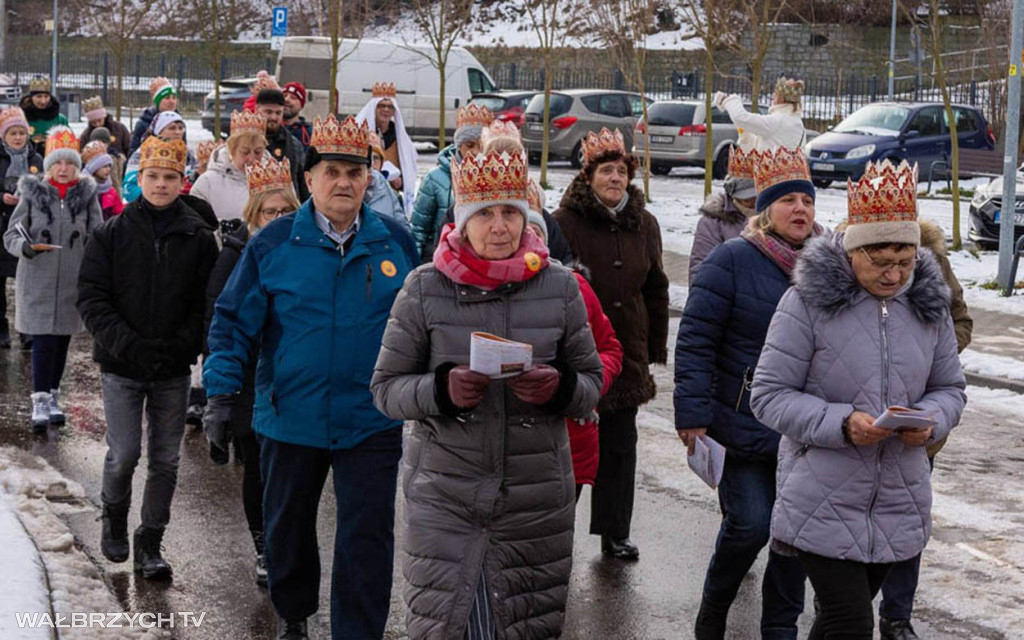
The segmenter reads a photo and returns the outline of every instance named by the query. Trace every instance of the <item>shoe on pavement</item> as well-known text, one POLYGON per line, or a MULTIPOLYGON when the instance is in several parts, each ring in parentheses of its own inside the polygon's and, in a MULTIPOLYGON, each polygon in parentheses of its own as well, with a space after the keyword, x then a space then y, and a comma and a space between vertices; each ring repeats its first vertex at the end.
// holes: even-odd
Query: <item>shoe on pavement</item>
POLYGON ((102 516, 101 550, 105 558, 112 562, 119 563, 124 562, 128 559, 130 550, 127 529, 128 507, 116 508, 104 504, 102 516))
POLYGON ((171 566, 163 559, 161 553, 162 549, 161 544, 164 530, 141 526, 135 530, 133 538, 134 556, 134 571, 142 573, 143 578, 150 580, 166 580, 171 578, 173 573, 171 566))
POLYGON ((702 600, 695 622, 694 633, 695 640, 724 640, 726 629, 727 611, 724 615, 714 611, 702 600))
POLYGON ((308 636, 307 623, 306 619, 289 621, 281 618, 279 622, 279 632, 280 630, 279 640, 308 640, 308 636))
POLYGON ((608 536, 602 536, 602 553, 618 559, 629 560, 638 560, 639 556, 639 551, 636 545, 632 541, 627 538, 612 538, 608 536))
POLYGON ((31 394, 32 406, 32 426, 34 430, 40 431, 45 431, 50 423, 50 405, 51 401, 49 392, 35 392, 31 394))
POLYGON ((253 538, 256 555, 255 567, 256 569, 256 582, 258 586, 265 588, 268 586, 268 578, 265 554, 265 536, 263 531, 252 531, 251 533, 253 538))
POLYGON ((202 428, 204 408, 201 404, 190 404, 188 407, 185 420, 186 424, 195 427, 202 428))
POLYGON ((915 632, 909 619, 892 619, 881 617, 879 627, 881 640, 920 640, 920 637, 915 632))
POLYGON ((66 417, 59 405, 59 389, 52 389, 50 393, 49 412, 49 424, 54 425, 63 425, 66 421, 66 417))

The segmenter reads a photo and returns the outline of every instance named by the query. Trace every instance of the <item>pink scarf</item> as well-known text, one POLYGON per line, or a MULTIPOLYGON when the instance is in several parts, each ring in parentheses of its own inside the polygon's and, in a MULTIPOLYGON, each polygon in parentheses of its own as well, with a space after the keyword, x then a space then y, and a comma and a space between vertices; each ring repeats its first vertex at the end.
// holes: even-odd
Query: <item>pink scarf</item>
POLYGON ((504 284, 511 282, 526 282, 549 265, 549 252, 543 241, 528 227, 524 230, 518 250, 510 257, 502 260, 487 260, 479 257, 472 248, 468 240, 463 238, 455 229, 455 224, 447 224, 443 229, 439 243, 433 257, 433 263, 439 271, 457 284, 472 286, 487 290, 493 290, 504 284))
MULTIPOLYGON (((762 231, 758 226, 758 217, 754 216, 748 223, 741 233, 742 237, 759 249, 762 253, 778 266, 790 279, 799 254, 803 247, 794 247, 774 233, 762 231)), ((816 222, 808 239, 819 236, 825 230, 816 222)))

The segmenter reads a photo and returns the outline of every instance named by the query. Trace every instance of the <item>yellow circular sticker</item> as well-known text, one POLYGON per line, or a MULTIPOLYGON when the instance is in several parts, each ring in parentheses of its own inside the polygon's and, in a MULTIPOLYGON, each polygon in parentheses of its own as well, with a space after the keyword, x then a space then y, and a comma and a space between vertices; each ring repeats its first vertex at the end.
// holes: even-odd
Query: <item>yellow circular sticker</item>
POLYGON ((277 148, 274 152, 276 156, 280 157, 282 154, 282 150, 281 148, 277 148))
POLYGON ((35 127, 30 125, 28 129, 30 135, 35 133, 35 127))
POLYGON ((111 143, 113 143, 117 142, 117 136, 112 135, 111 138, 111 143))
POLYGON ((524 258, 527 268, 531 271, 535 272, 541 269, 541 259, 539 255, 533 252, 527 252, 524 256, 524 258))
POLYGON ((387 277, 394 277, 397 273, 397 269, 395 264, 389 260, 384 260, 380 266, 381 272, 387 277))
POLYGON ((30 173, 34 173, 32 174, 38 173, 39 169, 37 167, 33 166, 32 165, 29 169, 30 173))

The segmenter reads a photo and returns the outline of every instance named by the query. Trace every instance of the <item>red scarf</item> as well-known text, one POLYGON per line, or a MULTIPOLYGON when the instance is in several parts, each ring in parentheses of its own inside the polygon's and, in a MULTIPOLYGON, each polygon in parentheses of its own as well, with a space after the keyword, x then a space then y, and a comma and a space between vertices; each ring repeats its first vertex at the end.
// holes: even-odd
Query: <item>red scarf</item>
POLYGON ((440 272, 458 284, 472 286, 487 290, 493 290, 504 284, 511 282, 526 282, 549 265, 548 249, 541 239, 528 227, 524 230, 518 250, 509 258, 501 260, 488 260, 480 258, 474 251, 469 242, 456 231, 454 224, 449 223, 444 228, 437 248, 433 257, 433 263, 440 272))
POLYGON ((74 186, 78 183, 77 179, 67 183, 57 183, 54 179, 50 178, 48 182, 58 190, 59 198, 62 200, 66 198, 67 193, 70 188, 74 186))

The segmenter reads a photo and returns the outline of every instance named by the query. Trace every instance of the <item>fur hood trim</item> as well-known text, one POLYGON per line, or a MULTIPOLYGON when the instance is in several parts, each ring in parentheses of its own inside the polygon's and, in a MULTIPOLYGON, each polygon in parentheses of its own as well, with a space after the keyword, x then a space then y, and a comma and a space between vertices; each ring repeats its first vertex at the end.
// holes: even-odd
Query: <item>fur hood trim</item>
MULTIPOLYGON (((583 218, 594 220, 614 221, 611 212, 598 198, 587 182, 582 171, 573 180, 561 199, 560 206, 576 213, 583 218)), ((643 190, 630 183, 626 188, 629 199, 625 209, 614 218, 623 229, 634 230, 641 228, 644 219, 645 199, 643 190)))
POLYGON ((727 224, 736 224, 745 222, 748 218, 743 212, 735 208, 735 204, 733 210, 726 210, 727 196, 723 193, 717 192, 711 194, 700 208, 699 212, 703 215, 709 218, 719 220, 727 224))
MULTIPOLYGON (((19 179, 19 194, 29 202, 33 209, 44 212, 48 218, 48 222, 53 223, 53 206, 59 201, 57 190, 42 176, 31 174, 26 174, 19 179)), ((86 212, 91 200, 96 200, 97 186, 93 178, 84 174, 80 174, 77 184, 68 190, 65 201, 73 220, 80 214, 86 212)))
MULTIPOLYGON (((869 294, 857 282, 842 243, 843 232, 831 234, 825 234, 810 241, 802 252, 793 274, 794 285, 807 305, 821 309, 826 315, 833 316, 853 306, 869 294)), ((949 310, 950 291, 943 278, 941 270, 930 249, 922 248, 911 284, 898 293, 895 298, 903 297, 918 319, 927 324, 933 324, 941 320, 949 310)))

